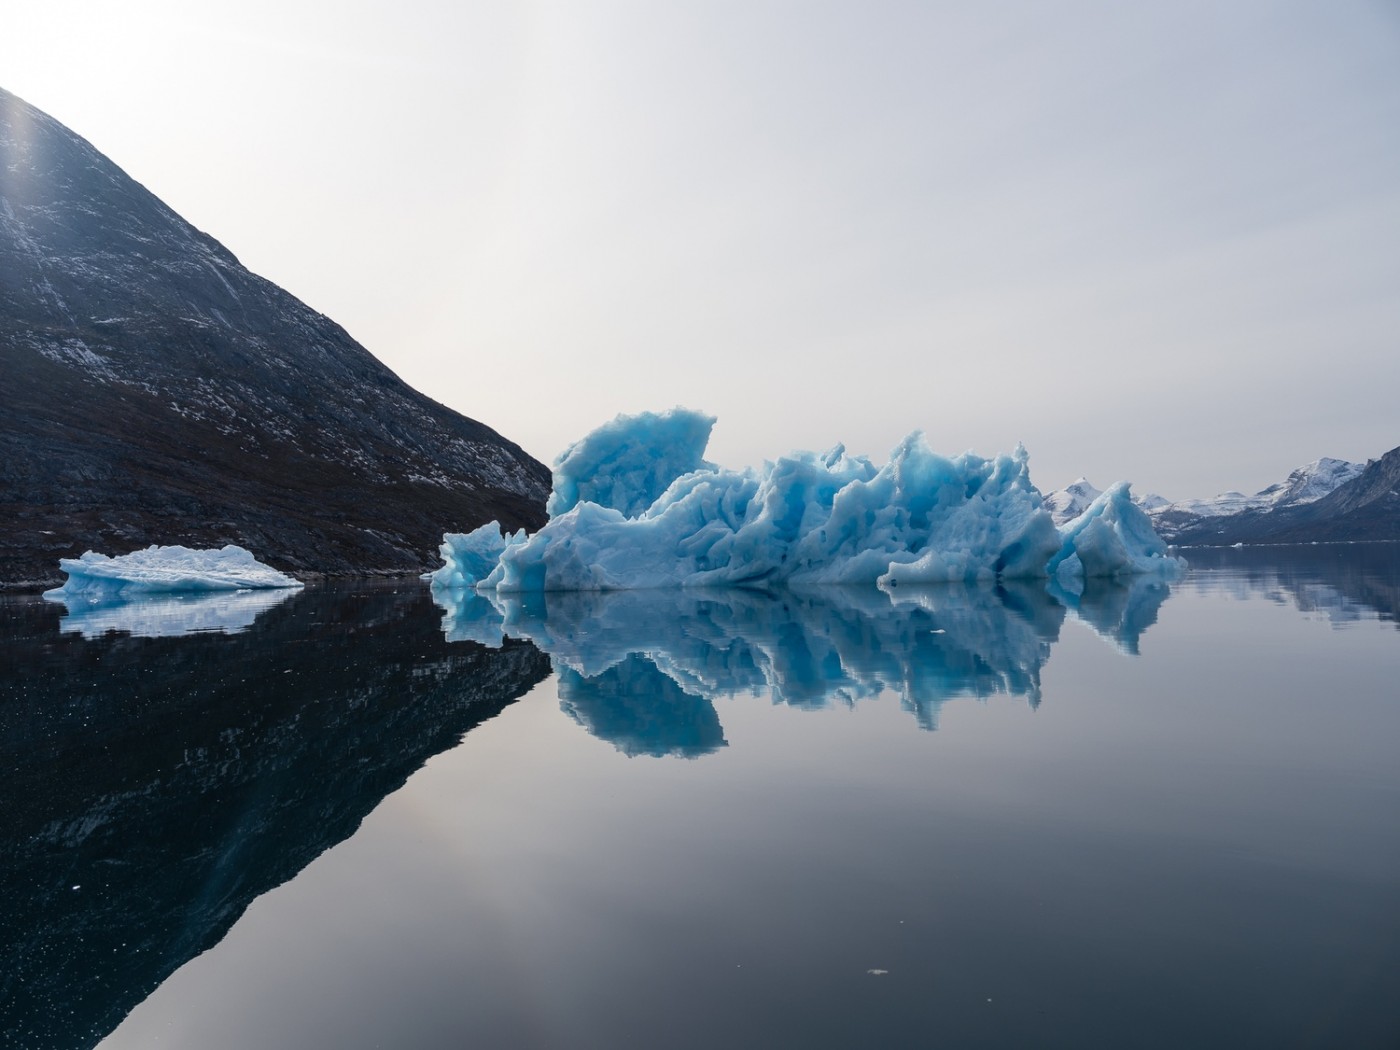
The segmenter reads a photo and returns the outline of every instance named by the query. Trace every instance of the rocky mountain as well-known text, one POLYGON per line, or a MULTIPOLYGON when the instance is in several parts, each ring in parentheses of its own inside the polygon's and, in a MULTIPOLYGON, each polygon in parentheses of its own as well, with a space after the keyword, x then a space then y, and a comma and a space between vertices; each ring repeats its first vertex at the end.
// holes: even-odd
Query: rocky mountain
MULTIPOLYGON (((1345 541, 1400 540, 1400 500, 1396 488, 1400 467, 1399 448, 1376 461, 1360 464, 1325 457, 1294 469, 1286 479, 1251 495, 1231 491, 1211 498, 1171 502, 1153 493, 1133 499, 1149 515, 1158 533, 1169 542, 1181 545, 1229 546, 1238 543, 1299 543, 1345 541)), ((1044 499, 1058 526, 1081 514, 1100 491, 1082 477, 1064 489, 1047 494, 1044 499)))
MULTIPOLYGON (((1235 513, 1191 518, 1170 516, 1168 511, 1154 517, 1159 533, 1172 542, 1183 545, 1228 545, 1237 544, 1381 541, 1400 541, 1400 446, 1376 460, 1370 461, 1355 474, 1320 496, 1312 497, 1319 484, 1317 477, 1301 479, 1300 496, 1286 497, 1263 507, 1251 506, 1235 513)), ((1350 472, 1338 470, 1333 476, 1350 472)))
POLYGON ((1045 495, 1044 504, 1050 511, 1056 525, 1062 525, 1082 514, 1097 497, 1102 494, 1101 490, 1091 484, 1087 479, 1080 477, 1065 488, 1045 495))
POLYGON ((431 565, 443 531, 463 531, 496 517, 509 528, 542 525, 550 471, 501 435, 411 389, 332 321, 243 267, 227 249, 186 222, 78 135, 13 95, 0 90, 0 412, 0 581, 11 584, 58 582, 58 559, 90 548, 114 555, 156 542, 204 546, 238 543, 278 568, 303 576, 414 571, 431 565))
POLYGON ((1254 517, 1315 502, 1361 473, 1365 465, 1325 457, 1295 469, 1286 478, 1250 496, 1234 491, 1208 498, 1182 500, 1149 509, 1159 533, 1172 540, 1182 533, 1204 527, 1208 530, 1215 528, 1202 519, 1222 519, 1216 524, 1227 529, 1235 528, 1233 523, 1241 514, 1254 517))
POLYGON ((1303 504, 1313 502, 1329 494, 1341 485, 1362 473, 1366 465, 1325 457, 1293 470, 1285 481, 1262 490, 1258 495, 1269 499, 1269 505, 1277 507, 1303 504))

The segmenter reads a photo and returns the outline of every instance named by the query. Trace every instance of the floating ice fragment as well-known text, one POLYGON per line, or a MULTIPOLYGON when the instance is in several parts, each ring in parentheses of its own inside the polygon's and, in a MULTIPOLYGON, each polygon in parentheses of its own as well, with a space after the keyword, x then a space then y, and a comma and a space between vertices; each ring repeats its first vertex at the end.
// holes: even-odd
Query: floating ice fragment
POLYGON ((77 559, 60 559, 60 567, 70 577, 62 586, 45 592, 44 598, 73 605, 76 600, 101 601, 138 594, 290 588, 302 587, 301 582, 260 562, 246 549, 233 545, 217 549, 192 549, 181 546, 153 546, 114 558, 89 551, 77 559))
POLYGON ((439 552, 444 561, 443 566, 427 576, 434 591, 451 591, 471 589, 488 576, 507 547, 524 542, 526 535, 523 529, 512 535, 505 535, 498 522, 492 521, 469 533, 445 533, 439 552))

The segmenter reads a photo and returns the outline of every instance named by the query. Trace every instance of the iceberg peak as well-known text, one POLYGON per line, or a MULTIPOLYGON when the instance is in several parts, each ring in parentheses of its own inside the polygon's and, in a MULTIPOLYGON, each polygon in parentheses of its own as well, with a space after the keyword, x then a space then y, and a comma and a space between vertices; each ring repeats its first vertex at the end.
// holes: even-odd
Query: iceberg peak
POLYGON ((697 470, 715 470, 703 457, 716 417, 679 408, 663 413, 644 412, 633 416, 621 415, 567 447, 553 465, 553 487, 545 509, 551 518, 565 514, 584 501, 619 510, 627 519, 637 517, 657 500, 675 480, 697 470))

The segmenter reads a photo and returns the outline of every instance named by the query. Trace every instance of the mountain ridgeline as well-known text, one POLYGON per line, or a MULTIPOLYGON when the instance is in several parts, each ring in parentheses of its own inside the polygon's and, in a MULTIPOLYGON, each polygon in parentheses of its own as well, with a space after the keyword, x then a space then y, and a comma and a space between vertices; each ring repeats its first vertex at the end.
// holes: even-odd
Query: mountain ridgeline
POLYGON ((1353 476, 1316 498, 1285 501, 1262 507, 1247 507, 1231 514, 1174 520, 1162 516, 1157 518, 1158 531, 1172 542, 1183 545, 1278 544, 1325 542, 1400 541, 1400 446, 1361 467, 1353 476))
POLYGON ((411 389, 332 321, 243 267, 223 246, 185 221, 78 135, 13 95, 0 90, 0 462, 0 584, 58 583, 58 559, 91 549, 117 554, 154 543, 208 546, 237 543, 278 568, 303 576, 410 572, 431 566, 443 532, 466 530, 494 518, 510 528, 542 525, 550 470, 500 435, 411 389))
MULTIPOLYGON (((1398 447, 1364 464, 1324 458, 1296 468, 1286 479, 1250 496, 1234 491, 1210 498, 1171 502, 1154 494, 1133 499, 1149 516, 1157 532, 1170 543, 1183 546, 1216 546, 1345 542, 1400 542, 1400 451, 1398 447)), ((1063 524, 1085 511, 1101 491, 1081 477, 1064 489, 1046 495, 1045 500, 1057 524, 1063 524)))

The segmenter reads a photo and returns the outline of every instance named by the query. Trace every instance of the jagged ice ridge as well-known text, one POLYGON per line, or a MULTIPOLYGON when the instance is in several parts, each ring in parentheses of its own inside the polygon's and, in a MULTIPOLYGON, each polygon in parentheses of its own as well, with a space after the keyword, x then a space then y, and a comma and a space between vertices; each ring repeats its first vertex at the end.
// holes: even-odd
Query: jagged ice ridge
POLYGON ((1058 528, 1029 476, 1027 450, 986 458, 968 452, 951 459, 932 452, 918 432, 903 440, 882 468, 838 445, 826 453, 795 452, 757 469, 726 470, 702 459, 715 417, 679 409, 617 417, 566 450, 555 463, 549 522, 536 533, 506 535, 494 521, 468 534, 445 534, 441 550, 445 565, 428 577, 434 590, 537 591, 876 583, 880 586, 1050 576, 1075 591, 1085 576, 1178 572, 1185 562, 1170 555, 1124 482, 1107 488, 1075 519, 1058 528))

